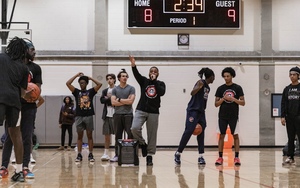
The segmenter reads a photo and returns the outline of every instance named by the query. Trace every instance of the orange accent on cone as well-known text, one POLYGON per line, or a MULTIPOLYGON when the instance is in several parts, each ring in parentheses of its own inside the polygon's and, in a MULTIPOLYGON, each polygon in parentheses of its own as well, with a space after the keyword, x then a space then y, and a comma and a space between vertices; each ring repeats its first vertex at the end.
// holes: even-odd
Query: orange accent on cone
POLYGON ((226 134, 224 140, 224 149, 232 149, 233 141, 233 137, 231 133, 230 127, 228 125, 226 132, 226 134))

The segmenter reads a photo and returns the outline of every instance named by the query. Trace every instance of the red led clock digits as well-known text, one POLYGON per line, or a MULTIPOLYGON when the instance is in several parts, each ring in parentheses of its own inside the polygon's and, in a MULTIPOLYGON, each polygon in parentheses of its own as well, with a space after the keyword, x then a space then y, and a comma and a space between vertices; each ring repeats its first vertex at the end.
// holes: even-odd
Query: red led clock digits
POLYGON ((152 22, 152 9, 145 9, 144 12, 144 21, 147 22, 152 22))
POLYGON ((229 9, 228 12, 228 16, 230 19, 231 17, 234 23, 236 20, 235 14, 235 10, 233 9, 229 9))

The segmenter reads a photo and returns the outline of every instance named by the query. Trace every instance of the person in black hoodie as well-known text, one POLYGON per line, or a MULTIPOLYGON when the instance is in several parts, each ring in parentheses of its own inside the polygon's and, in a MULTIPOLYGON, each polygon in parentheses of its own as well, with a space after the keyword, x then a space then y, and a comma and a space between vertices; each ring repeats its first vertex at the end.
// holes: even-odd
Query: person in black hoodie
POLYGON ((68 96, 66 96, 63 100, 64 103, 61 108, 59 118, 59 126, 61 129, 61 146, 57 149, 59 150, 63 150, 66 148, 64 147, 65 141, 65 135, 67 129, 69 137, 67 150, 70 151, 71 149, 72 140, 73 136, 72 126, 75 120, 75 112, 74 103, 72 98, 68 96))
POLYGON ((156 152, 157 134, 158 126, 159 110, 160 106, 161 98, 165 93, 166 89, 165 82, 157 80, 159 75, 159 71, 157 67, 151 67, 149 71, 149 78, 142 76, 138 71, 135 63, 135 59, 133 56, 129 56, 132 68, 133 73, 136 79, 140 86, 141 90, 141 94, 140 99, 137 106, 131 129, 134 138, 138 140, 142 150, 143 157, 146 157, 147 166, 153 166, 152 157, 156 152), (142 135, 142 125, 146 122, 148 145, 146 144, 145 140, 142 135))
POLYGON ((284 164, 290 164, 295 163, 294 157, 295 145, 294 143, 296 134, 299 139, 300 137, 300 99, 300 87, 299 80, 300 68, 296 67, 292 67, 289 72, 289 76, 291 81, 291 84, 290 84, 284 88, 282 95, 281 108, 281 123, 284 127, 286 125, 287 134, 288 138, 288 154, 287 152, 288 157, 286 159, 283 163, 284 164))

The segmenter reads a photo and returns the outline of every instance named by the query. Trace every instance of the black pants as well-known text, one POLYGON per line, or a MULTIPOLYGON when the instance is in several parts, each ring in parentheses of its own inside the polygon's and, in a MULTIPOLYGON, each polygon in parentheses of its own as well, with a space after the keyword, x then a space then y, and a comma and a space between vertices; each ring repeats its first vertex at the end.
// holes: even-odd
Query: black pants
POLYGON ((131 132, 131 128, 133 119, 133 114, 114 114, 113 116, 114 120, 115 142, 115 153, 117 157, 118 155, 118 139, 122 139, 122 136, 124 129, 127 134, 128 138, 129 139, 133 139, 133 136, 131 132))
POLYGON ((64 146, 65 142, 65 135, 67 129, 68 131, 69 138, 68 142, 68 146, 69 146, 71 147, 73 135, 72 130, 72 125, 64 124, 62 124, 61 131, 62 131, 61 134, 61 146, 64 146))
POLYGON ((200 154, 204 153, 204 142, 206 123, 206 118, 205 113, 203 113, 196 111, 187 111, 185 127, 185 129, 180 141, 177 151, 181 153, 182 153, 191 137, 194 130, 198 122, 202 127, 202 133, 198 135, 196 137, 198 145, 198 153, 200 154))
POLYGON ((30 156, 32 148, 32 134, 34 130, 34 124, 35 122, 37 109, 35 108, 30 108, 26 109, 22 108, 21 111, 21 130, 23 142, 24 151, 23 162, 23 167, 28 167, 30 160, 30 156))
POLYGON ((295 138, 296 134, 299 140, 300 136, 300 116, 295 116, 297 117, 286 117, 286 126, 288 138, 288 151, 287 155, 293 157, 294 155, 295 149, 295 145, 294 140, 295 142, 295 138))

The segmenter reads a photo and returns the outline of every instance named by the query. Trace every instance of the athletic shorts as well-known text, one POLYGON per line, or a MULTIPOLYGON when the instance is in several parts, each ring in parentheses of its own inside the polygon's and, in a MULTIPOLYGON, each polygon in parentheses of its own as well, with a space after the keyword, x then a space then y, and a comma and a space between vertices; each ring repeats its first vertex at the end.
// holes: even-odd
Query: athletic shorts
POLYGON ((76 115, 74 124, 76 127, 77 132, 81 132, 85 130, 89 131, 93 131, 94 129, 93 116, 77 116, 76 115))
POLYGON ((9 127, 16 127, 18 123, 20 111, 18 108, 10 106, 8 106, 4 104, 0 104, 0 126, 2 126, 4 122, 4 120, 6 121, 6 125, 9 127))
POLYGON ((102 134, 104 135, 108 135, 115 134, 114 131, 114 121, 113 117, 106 117, 103 123, 103 127, 102 134))
POLYGON ((222 134, 226 134, 226 132, 228 125, 229 125, 231 132, 232 135, 238 134, 238 127, 237 125, 238 119, 229 119, 231 120, 224 119, 220 119, 219 117, 219 133, 222 134))

